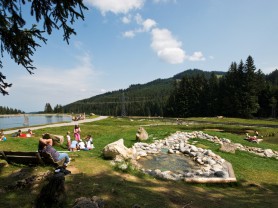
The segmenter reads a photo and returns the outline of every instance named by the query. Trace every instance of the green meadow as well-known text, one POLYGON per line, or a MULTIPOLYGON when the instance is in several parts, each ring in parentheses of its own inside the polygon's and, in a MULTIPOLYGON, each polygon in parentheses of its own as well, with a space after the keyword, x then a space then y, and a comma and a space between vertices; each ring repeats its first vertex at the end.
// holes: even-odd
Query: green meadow
MULTIPOLYGON (((196 146, 211 150, 232 164, 237 179, 236 183, 220 184, 194 184, 181 181, 169 181, 157 179, 130 168, 123 172, 111 166, 110 161, 102 158, 102 149, 108 144, 123 137, 125 146, 130 147, 136 142, 135 135, 138 128, 142 125, 149 134, 148 144, 158 139, 162 139, 177 131, 200 131, 223 138, 229 139, 233 142, 278 151, 278 120, 255 120, 227 118, 220 119, 214 118, 194 118, 182 119, 182 123, 178 125, 175 119, 155 118, 116 118, 112 117, 99 121, 80 124, 82 139, 88 134, 93 134, 95 149, 87 151, 68 152, 72 160, 68 168, 72 173, 65 176, 65 185, 67 198, 64 207, 72 207, 76 198, 98 196, 103 199, 107 208, 130 208, 137 204, 142 208, 182 208, 189 207, 194 208, 201 207, 250 207, 254 208, 267 207, 278 207, 278 160, 273 158, 265 158, 250 153, 238 151, 234 154, 220 151, 219 145, 199 139, 193 139, 189 142, 197 141, 196 146), (263 143, 250 143, 244 139, 247 132, 252 135, 257 130, 263 137, 263 143)), ((11 186, 16 182, 49 171, 53 172, 54 168, 49 166, 35 166, 31 167, 18 164, 7 164, 5 160, 0 160, 0 201, 1 207, 21 207, 28 208, 33 207, 36 199, 42 188, 48 181, 44 180, 16 189, 11 186)), ((35 136, 25 139, 12 137, 7 134, 7 141, 0 143, 0 150, 23 151, 36 151, 40 135, 48 133, 66 136, 67 131, 73 131, 74 126, 62 126, 64 127, 46 128, 35 130, 35 136)), ((55 146, 56 150, 66 151, 66 142, 60 146, 55 146)))

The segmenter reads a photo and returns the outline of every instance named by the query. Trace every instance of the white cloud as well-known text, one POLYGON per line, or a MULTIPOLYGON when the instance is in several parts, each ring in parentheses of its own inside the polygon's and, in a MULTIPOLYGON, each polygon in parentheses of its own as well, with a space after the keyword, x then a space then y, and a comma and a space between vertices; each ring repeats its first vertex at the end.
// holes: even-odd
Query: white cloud
POLYGON ((101 89, 97 89, 99 78, 101 74, 95 69, 92 63, 92 59, 89 53, 84 53, 84 52, 76 58, 76 65, 70 68, 61 68, 38 66, 35 74, 31 76, 28 74, 17 77, 11 90, 13 91, 9 97, 14 103, 17 103, 13 100, 20 100, 21 106, 15 108, 21 109, 27 112, 37 111, 42 110, 46 103, 50 103, 53 108, 57 104, 65 105, 75 101, 93 96, 102 93, 101 89))
POLYGON ((135 31, 127 31, 123 33, 123 36, 127 38, 133 38, 135 35, 135 31))
POLYGON ((157 54, 159 58, 167 62, 167 63, 174 64, 178 64, 183 63, 183 62, 185 58, 185 52, 180 48, 165 48, 163 49, 158 51, 157 54))
POLYGON ((131 21, 130 15, 126 16, 125 15, 122 19, 122 22, 125 24, 129 24, 131 21))
MULTIPOLYGON (((152 41, 151 46, 157 54, 159 58, 169 63, 174 64, 178 64, 183 63, 184 60, 196 61, 205 60, 203 56, 202 52, 194 52, 192 56, 187 56, 182 48, 182 43, 173 37, 170 30, 165 29, 161 29, 157 28, 157 24, 155 20, 149 18, 145 20, 142 17, 138 12, 134 17, 135 22, 141 27, 136 29, 127 31, 122 33, 123 37, 128 38, 133 38, 137 33, 150 32, 151 30, 152 37, 152 41)), ((128 13, 134 10, 139 10, 144 6, 145 0, 86 0, 87 3, 100 10, 104 16, 107 12, 111 12, 115 14, 127 14, 120 20, 125 24, 129 24, 132 19, 131 14, 128 13)), ((176 3, 176 0, 153 0, 154 3, 166 3, 171 2, 176 3)))
POLYGON ((138 25, 142 26, 141 27, 133 30, 127 31, 123 33, 123 36, 127 38, 133 38, 137 33, 148 32, 152 29, 156 27, 157 24, 156 21, 152 20, 153 19, 148 19, 144 20, 139 13, 134 16, 134 19, 138 25))
POLYGON ((158 57, 167 62, 173 64, 177 64, 181 63, 185 60, 186 56, 184 51, 181 47, 182 43, 178 41, 174 38, 169 30, 165 29, 162 29, 156 28, 152 30, 152 41, 151 46, 156 53, 157 53, 158 57))
POLYGON ((142 24, 143 26, 143 30, 148 32, 149 31, 156 26, 156 22, 154 20, 150 19, 146 19, 142 24))
POLYGON ((188 57, 188 60, 193 61, 204 61, 205 59, 202 53, 203 52, 194 52, 193 55, 188 57))
POLYGON ((134 18, 135 18, 136 23, 140 25, 142 24, 143 20, 142 16, 138 13, 137 13, 134 18))
POLYGON ((74 92, 83 91, 90 88, 89 83, 89 79, 93 80, 96 74, 91 63, 91 57, 87 54, 83 54, 82 56, 76 57, 78 61, 76 62, 78 63, 76 67, 69 69, 62 69, 42 67, 39 68, 36 73, 36 76, 23 76, 20 80, 24 83, 20 84, 27 87, 34 86, 40 86, 41 91, 51 90, 53 94, 53 92, 57 91, 74 92))
POLYGON ((176 3, 176 0, 153 0, 154 3, 166 3, 171 2, 176 3))
POLYGON ((144 4, 144 0, 86 0, 86 2, 100 10, 103 15, 104 15, 108 12, 112 12, 113 13, 118 14, 122 13, 125 14, 133 10, 141 9, 142 8, 144 4))

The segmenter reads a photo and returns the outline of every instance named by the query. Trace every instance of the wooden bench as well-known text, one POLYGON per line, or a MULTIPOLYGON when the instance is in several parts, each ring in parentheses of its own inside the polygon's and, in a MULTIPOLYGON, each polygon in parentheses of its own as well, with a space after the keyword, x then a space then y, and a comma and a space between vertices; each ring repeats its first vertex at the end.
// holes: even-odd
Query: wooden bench
POLYGON ((38 152, 22 152, 4 151, 0 151, 0 159, 6 160, 9 164, 18 163, 16 164, 33 165, 52 165, 55 167, 57 167, 63 165, 64 161, 64 159, 60 161, 55 162, 50 154, 46 153, 41 154, 38 152))

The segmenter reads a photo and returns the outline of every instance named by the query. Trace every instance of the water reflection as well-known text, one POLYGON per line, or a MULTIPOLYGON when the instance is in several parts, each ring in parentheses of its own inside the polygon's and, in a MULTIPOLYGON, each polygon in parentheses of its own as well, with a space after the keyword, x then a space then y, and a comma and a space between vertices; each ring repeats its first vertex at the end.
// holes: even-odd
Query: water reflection
POLYGON ((48 116, 45 116, 47 124, 48 123, 53 123, 52 118, 54 116, 51 116, 47 115, 48 116))

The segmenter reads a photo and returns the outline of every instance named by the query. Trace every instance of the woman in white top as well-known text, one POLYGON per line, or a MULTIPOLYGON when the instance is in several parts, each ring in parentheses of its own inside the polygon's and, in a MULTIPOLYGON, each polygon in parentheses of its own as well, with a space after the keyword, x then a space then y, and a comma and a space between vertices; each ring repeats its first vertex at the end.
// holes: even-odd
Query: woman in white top
POLYGON ((87 149, 89 150, 95 148, 93 144, 93 139, 91 135, 87 135, 86 140, 87 149))

